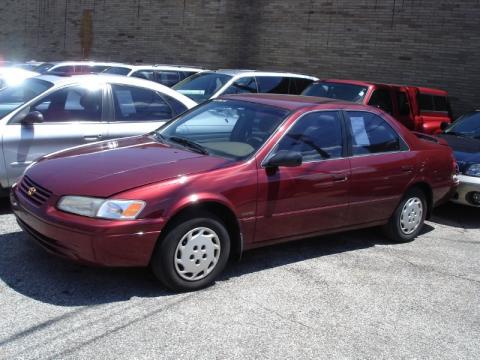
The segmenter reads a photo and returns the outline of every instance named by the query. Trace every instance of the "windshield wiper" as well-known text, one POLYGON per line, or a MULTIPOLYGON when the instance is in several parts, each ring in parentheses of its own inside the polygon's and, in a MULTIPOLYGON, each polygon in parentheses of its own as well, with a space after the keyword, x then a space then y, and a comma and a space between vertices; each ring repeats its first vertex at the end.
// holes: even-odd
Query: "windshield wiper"
POLYGON ((166 139, 163 135, 158 132, 154 132, 153 134, 156 139, 161 142, 166 143, 166 139))
POLYGON ((193 150, 200 153, 205 155, 209 155, 209 153, 207 149, 201 145, 193 141, 186 138, 174 136, 168 138, 168 140, 182 145, 188 147, 193 150))

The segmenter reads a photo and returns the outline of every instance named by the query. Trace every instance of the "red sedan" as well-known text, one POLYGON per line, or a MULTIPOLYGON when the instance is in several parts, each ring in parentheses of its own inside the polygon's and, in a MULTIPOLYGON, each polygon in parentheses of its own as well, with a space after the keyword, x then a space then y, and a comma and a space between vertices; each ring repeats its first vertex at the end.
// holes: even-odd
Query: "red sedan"
POLYGON ((367 106, 319 98, 278 95, 237 95, 214 100, 193 109, 148 135, 102 142, 70 149, 43 157, 26 171, 11 193, 11 203, 20 226, 49 252, 78 261, 106 266, 149 266, 165 286, 178 290, 194 290, 212 283, 224 268, 229 257, 238 255, 245 250, 274 243, 347 230, 383 225, 390 239, 396 242, 410 241, 417 236, 433 207, 448 199, 456 184, 456 166, 451 150, 442 141, 425 136, 417 137, 384 112, 367 106))

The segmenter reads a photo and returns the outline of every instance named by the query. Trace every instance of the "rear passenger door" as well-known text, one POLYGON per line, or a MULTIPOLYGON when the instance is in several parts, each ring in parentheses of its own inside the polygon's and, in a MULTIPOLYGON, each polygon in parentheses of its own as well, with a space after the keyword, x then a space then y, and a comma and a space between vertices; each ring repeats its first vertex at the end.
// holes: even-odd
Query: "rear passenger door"
POLYGON ((381 117, 373 113, 364 111, 346 111, 347 126, 350 136, 350 163, 351 167, 350 198, 350 217, 351 225, 382 221, 389 218, 400 200, 403 192, 411 180, 414 169, 412 165, 411 154, 408 150, 408 146, 393 128, 381 117))
POLYGON ((172 118, 186 110, 185 106, 176 100, 166 95, 150 89, 141 87, 119 84, 110 84, 109 90, 110 96, 110 113, 108 129, 108 138, 116 138, 144 134, 153 131, 172 118))

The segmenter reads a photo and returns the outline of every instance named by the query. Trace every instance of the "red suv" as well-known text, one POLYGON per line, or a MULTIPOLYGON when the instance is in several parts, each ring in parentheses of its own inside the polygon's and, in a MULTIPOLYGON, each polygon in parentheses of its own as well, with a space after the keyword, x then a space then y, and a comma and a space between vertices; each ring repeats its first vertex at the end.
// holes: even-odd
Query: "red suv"
POLYGON ((382 109, 411 130, 431 134, 435 134, 441 132, 442 123, 452 123, 452 116, 448 98, 448 92, 441 90, 422 87, 406 86, 383 84, 377 84, 368 82, 349 80, 339 80, 329 79, 315 82, 305 89, 302 94, 308 96, 314 96, 345 100, 372 106, 382 109))
POLYGON ((448 199, 455 186, 456 168, 451 149, 439 140, 427 136, 417 137, 381 110, 362 105, 310 97, 259 94, 228 96, 204 103, 147 135, 107 141, 71 149, 45 156, 27 170, 11 193, 11 204, 20 226, 49 252, 78 261, 107 266, 150 266, 157 277, 170 289, 191 290, 207 286, 219 275, 231 255, 237 256, 244 250, 279 242, 346 230, 382 225, 394 242, 411 241, 421 231, 424 220, 438 203, 448 199))

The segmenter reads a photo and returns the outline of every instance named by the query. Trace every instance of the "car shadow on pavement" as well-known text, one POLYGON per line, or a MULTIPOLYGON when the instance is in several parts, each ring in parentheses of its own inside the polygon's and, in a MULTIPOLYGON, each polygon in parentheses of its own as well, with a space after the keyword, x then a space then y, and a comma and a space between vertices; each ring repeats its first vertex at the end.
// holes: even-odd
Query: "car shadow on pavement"
POLYGON ((433 215, 430 221, 438 224, 450 226, 459 228, 472 229, 476 229, 480 228, 480 208, 476 208, 464 205, 457 204, 453 203, 447 203, 439 207, 434 210, 433 215))
MULTIPOLYGON (((0 279, 10 288, 23 295, 45 303, 61 306, 77 306, 102 304, 128 300, 133 297, 158 297, 173 294, 161 286, 148 269, 134 268, 99 268, 84 266, 50 255, 38 246, 22 231, 0 235, 0 279)), ((231 262, 220 279, 226 279, 283 265, 328 255, 367 248, 380 244, 390 244, 380 230, 374 228, 313 238, 246 251, 241 262, 231 262)), ((426 225, 423 232, 433 231, 433 227, 426 225)))

